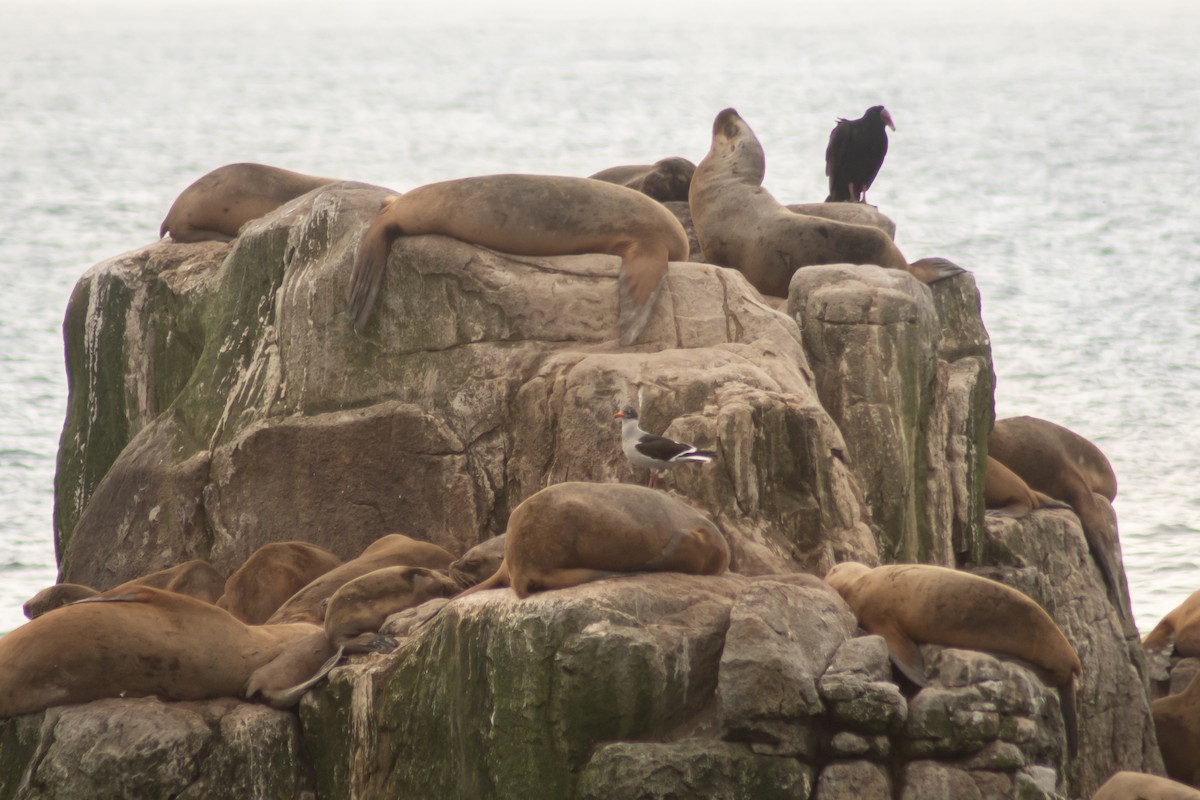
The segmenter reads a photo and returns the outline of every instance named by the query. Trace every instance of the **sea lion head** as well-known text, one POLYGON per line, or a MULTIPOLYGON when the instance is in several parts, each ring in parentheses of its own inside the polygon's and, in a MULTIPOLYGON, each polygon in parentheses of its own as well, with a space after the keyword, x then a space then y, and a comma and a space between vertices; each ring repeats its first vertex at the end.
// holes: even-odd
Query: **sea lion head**
POLYGON ((826 575, 824 580, 837 591, 849 603, 859 581, 871 572, 871 568, 859 562, 844 562, 834 566, 826 575))
POLYGON ((641 183, 641 191, 648 196, 661 202, 680 201, 687 201, 691 182, 696 166, 687 159, 680 157, 667 157, 656 162, 653 169, 644 176, 641 183))
POLYGON ((473 547, 450 565, 448 570, 450 578, 454 580, 459 587, 465 589, 475 585, 491 577, 498 569, 503 559, 506 539, 505 535, 501 534, 473 547))
POLYGON ((719 163, 722 168, 737 179, 757 185, 761 185, 765 174, 765 155, 762 147, 756 136, 734 108, 727 108, 718 113, 714 121, 711 147, 706 160, 719 163))

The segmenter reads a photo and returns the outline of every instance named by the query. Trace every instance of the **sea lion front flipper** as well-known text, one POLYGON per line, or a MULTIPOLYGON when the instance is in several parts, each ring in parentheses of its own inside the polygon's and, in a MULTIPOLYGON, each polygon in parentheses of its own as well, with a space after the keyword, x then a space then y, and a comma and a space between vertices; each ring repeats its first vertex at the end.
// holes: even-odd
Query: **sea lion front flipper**
POLYGON ((635 343, 644 329, 665 283, 663 279, 667 271, 668 261, 666 252, 656 253, 647 251, 646 246, 632 241, 621 246, 616 253, 622 260, 618 281, 619 295, 619 314, 618 323, 621 346, 629 346, 635 343))
POLYGON ((873 629, 869 632, 881 635, 885 640, 891 661, 910 681, 922 688, 929 685, 921 652, 917 644, 899 629, 894 627, 873 629))

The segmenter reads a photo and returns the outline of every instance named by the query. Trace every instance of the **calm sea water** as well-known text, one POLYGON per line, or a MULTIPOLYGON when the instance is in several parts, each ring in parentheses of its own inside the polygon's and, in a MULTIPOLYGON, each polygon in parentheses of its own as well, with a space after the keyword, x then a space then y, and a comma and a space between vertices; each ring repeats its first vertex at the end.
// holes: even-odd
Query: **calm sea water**
POLYGON ((400 189, 462 175, 517 171, 585 175, 615 164, 648 162, 668 154, 702 158, 716 111, 734 105, 757 132, 768 154, 767 188, 786 203, 824 199, 823 152, 834 119, 884 102, 897 120, 890 153, 869 199, 898 223, 897 242, 908 256, 945 255, 975 272, 998 371, 997 412, 1048 417, 1089 437, 1107 452, 1119 476, 1118 512, 1135 614, 1144 629, 1200 585, 1200 321, 1200 159, 1200 7, 1190 0, 1066 5, 1048 13, 1037 6, 962 2, 809 4, 793 2, 412 3, 367 1, 348 4, 175 0, 0 0, 0 600, 0 632, 21 623, 21 602, 56 578, 52 538, 52 478, 66 395, 60 325, 71 288, 88 266, 151 242, 174 196, 194 179, 222 163, 253 161, 400 189))

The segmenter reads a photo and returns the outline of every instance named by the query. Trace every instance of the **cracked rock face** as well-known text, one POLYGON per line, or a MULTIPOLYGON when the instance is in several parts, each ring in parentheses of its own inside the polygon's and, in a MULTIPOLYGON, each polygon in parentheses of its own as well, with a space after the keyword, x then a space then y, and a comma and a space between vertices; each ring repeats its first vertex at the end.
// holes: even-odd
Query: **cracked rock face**
POLYGON ((502 528, 512 507, 543 486, 564 480, 643 481, 621 454, 615 408, 638 404, 644 428, 720 452, 715 465, 678 467, 668 483, 712 516, 732 544, 734 568, 747 573, 823 570, 846 557, 875 562, 876 547, 839 430, 821 407, 795 323, 764 304, 738 273, 702 264, 673 264, 646 332, 635 349, 617 345, 617 257, 588 255, 538 259, 511 257, 441 236, 402 237, 394 247, 377 312, 361 336, 353 331, 346 307, 346 287, 357 242, 386 192, 355 184, 323 188, 248 226, 232 245, 158 243, 98 265, 80 279, 65 321, 71 394, 60 452, 56 523, 63 579, 102 588, 188 558, 205 558, 226 574, 265 542, 301 538, 348 559, 381 534, 400 531, 460 553, 502 528))
POLYGON ((293 714, 230 700, 165 704, 155 699, 111 700, 57 708, 0 723, 0 737, 10 758, 24 749, 29 760, 18 781, 0 783, 6 797, 22 798, 113 797, 153 800, 166 797, 213 800, 242 800, 249 797, 288 800, 301 797, 306 781, 300 759, 299 726, 293 714))

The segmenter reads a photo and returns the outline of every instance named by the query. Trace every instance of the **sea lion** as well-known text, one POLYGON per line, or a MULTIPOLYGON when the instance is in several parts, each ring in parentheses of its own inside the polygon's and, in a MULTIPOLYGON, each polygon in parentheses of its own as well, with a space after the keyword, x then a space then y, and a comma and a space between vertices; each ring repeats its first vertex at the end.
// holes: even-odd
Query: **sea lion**
POLYGON ((84 585, 71 583, 63 583, 48 587, 40 591, 23 605, 23 611, 26 617, 31 620, 60 607, 99 594, 98 590, 84 585))
POLYGON ((1035 492, 1017 475, 993 457, 988 456, 986 464, 984 493, 985 507, 988 512, 1010 517, 1023 517, 1031 511, 1040 508, 1070 508, 1067 504, 1057 501, 1040 492, 1035 492))
POLYGON ((1129 771, 1119 771, 1103 784, 1090 800, 1200 800, 1200 791, 1179 782, 1154 775, 1129 771))
POLYGON ((1188 657, 1200 656, 1200 590, 1189 595, 1182 603, 1167 614, 1160 621, 1142 641, 1142 646, 1158 679, 1166 679, 1166 664, 1173 653, 1188 657))
POLYGON ((36 712, 55 705, 87 702, 101 698, 155 696, 170 700, 195 700, 237 696, 253 672, 271 661, 290 644, 321 629, 308 624, 247 626, 216 606, 182 594, 144 586, 134 586, 127 590, 113 590, 63 607, 31 621, 0 639, 0 718, 36 712))
POLYGON ((418 606, 430 599, 451 597, 459 593, 461 587, 457 583, 442 573, 421 567, 385 567, 368 573, 345 583, 328 600, 324 623, 326 636, 333 647, 342 648, 351 653, 362 651, 377 634, 389 615, 418 606))
POLYGON ((619 297, 620 344, 627 346, 635 342, 646 325, 669 261, 686 261, 689 254, 687 236, 677 218, 661 204, 632 189, 586 178, 531 175, 493 175, 465 178, 422 186, 398 197, 390 197, 360 240, 349 288, 349 307, 355 330, 362 330, 373 312, 393 242, 399 235, 440 234, 514 255, 547 256, 595 253, 620 256, 619 297))
POLYGON ((223 594, 216 603, 247 624, 260 624, 267 621, 275 611, 297 592, 319 577, 342 564, 342 560, 326 549, 310 543, 297 541, 267 543, 257 550, 225 581, 223 594))
POLYGON ((473 586, 491 577, 498 570, 503 558, 507 536, 501 534, 473 547, 449 566, 449 576, 463 589, 473 586))
POLYGON ((1077 748, 1077 727, 1074 702, 1075 679, 1083 671, 1076 651, 1053 619, 1030 597, 1002 583, 965 572, 931 565, 911 564, 882 566, 873 569, 859 562, 845 562, 832 568, 824 579, 844 597, 863 629, 884 637, 893 663, 913 682, 923 687, 928 682, 918 644, 924 643, 981 650, 1014 656, 1036 667, 1047 684, 1058 689, 1072 756, 1077 748))
POLYGON ((1050 421, 1024 416, 996 420, 988 439, 988 454, 1020 477, 1032 489, 1069 504, 1078 516, 1090 550, 1100 570, 1110 597, 1122 620, 1129 628, 1131 621, 1117 575, 1115 548, 1115 534, 1107 513, 1096 500, 1092 493, 1101 495, 1111 501, 1117 496, 1117 480, 1110 463, 1098 447, 1080 435, 1050 421))
POLYGON ((255 670, 250 676, 242 690, 242 696, 249 700, 260 695, 271 707, 283 709, 294 707, 306 691, 328 672, 341 656, 341 651, 335 652, 323 630, 319 629, 309 635, 292 643, 269 662, 255 670))
POLYGON ((720 575, 729 565, 729 548, 720 530, 700 512, 673 496, 643 486, 570 482, 550 486, 525 499, 510 515, 504 559, 496 574, 462 594, 510 585, 520 599, 536 591, 570 587, 607 577, 640 572, 671 571, 699 575, 720 575))
POLYGON ((135 585, 162 589, 186 595, 214 605, 224 591, 225 577, 207 562, 199 559, 195 559, 139 577, 112 588, 109 592, 129 588, 135 585))
POLYGON ((352 579, 381 568, 395 566, 414 566, 445 571, 454 560, 453 555, 437 545, 416 540, 401 534, 391 534, 374 541, 356 558, 323 574, 298 591, 270 616, 267 623, 304 622, 323 624, 325 603, 337 589, 352 579))
POLYGON ((1182 692, 1157 699, 1151 703, 1152 714, 1167 776, 1175 780, 1200 787, 1200 673, 1197 673, 1182 692))
POLYGON ((612 167, 593 174, 589 178, 617 184, 636 190, 660 202, 687 201, 691 181, 696 167, 694 163, 682 157, 666 157, 651 165, 628 165, 612 167))
POLYGON ((761 185, 765 174, 765 154, 755 134, 733 108, 721 110, 714 122, 711 148, 695 171, 688 196, 696 233, 706 257, 713 263, 741 271, 761 294, 787 298, 790 280, 795 271, 804 266, 835 263, 870 264, 905 270, 927 284, 961 273, 962 269, 942 258, 924 259, 910 264, 887 234, 873 226, 848 224, 795 213, 783 206, 761 185))
MULTIPOLYGON (((184 594, 213 604, 219 598, 225 579, 216 569, 203 560, 192 560, 178 565, 151 573, 123 583, 110 590, 127 589, 135 585, 147 586, 184 594)), ((28 619, 33 619, 57 607, 100 594, 100 590, 79 584, 56 584, 41 591, 24 604, 23 610, 28 619)))
POLYGON ((267 165, 252 163, 236 163, 219 167, 196 180, 181 193, 172 205, 160 228, 160 238, 169 233, 175 242, 186 243, 209 241, 228 242, 237 236, 241 227, 251 220, 264 216, 284 204, 319 187, 338 182, 334 179, 306 175, 267 165))

